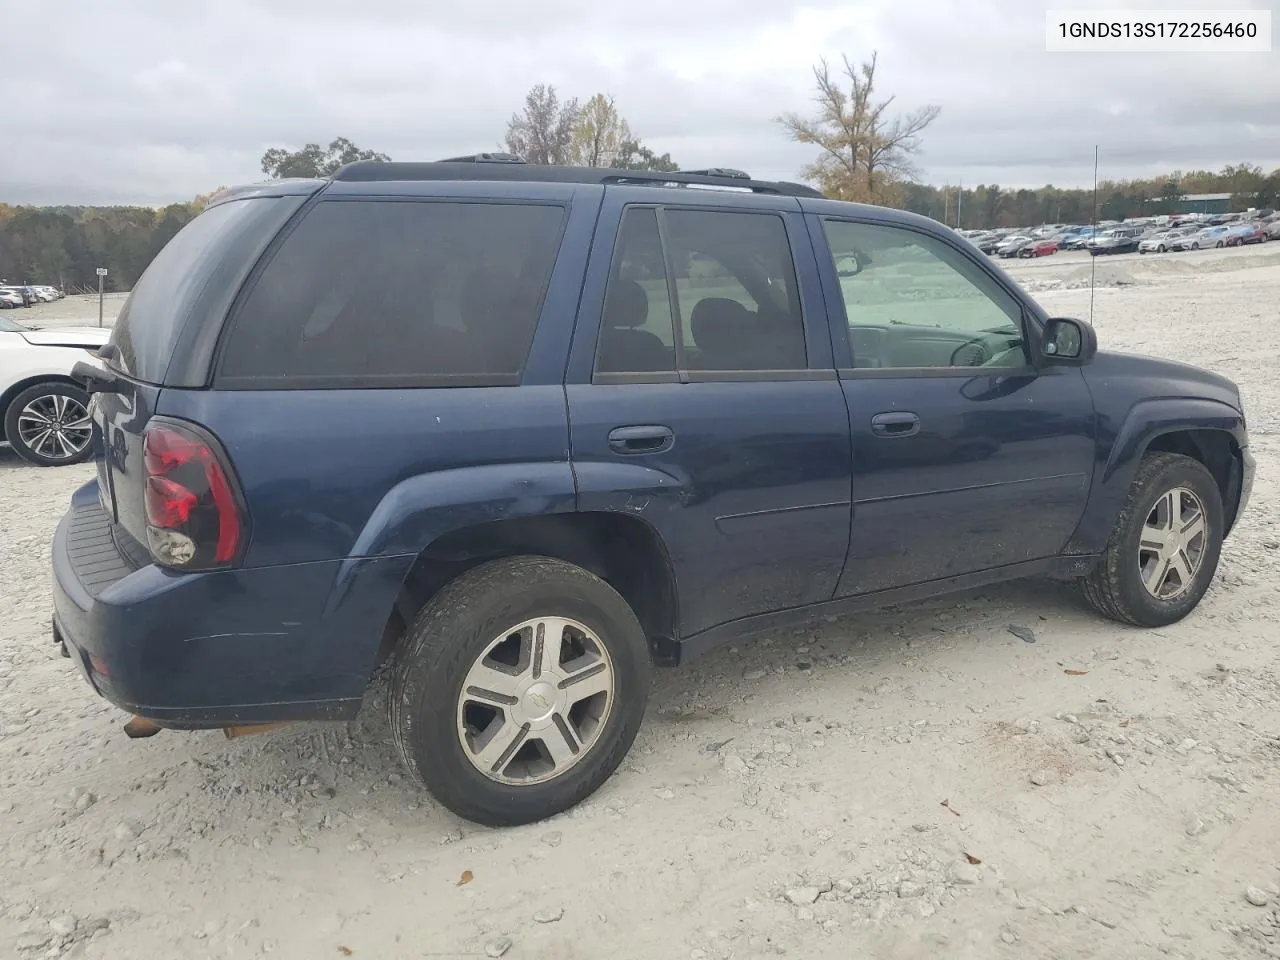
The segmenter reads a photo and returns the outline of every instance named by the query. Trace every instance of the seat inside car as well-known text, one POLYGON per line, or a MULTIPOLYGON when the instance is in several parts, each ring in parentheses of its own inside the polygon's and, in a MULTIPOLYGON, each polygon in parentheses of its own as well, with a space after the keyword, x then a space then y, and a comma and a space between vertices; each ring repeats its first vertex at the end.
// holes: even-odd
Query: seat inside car
POLYGON ((644 372, 674 370, 673 353, 656 334, 641 328, 647 320, 649 309, 648 295, 636 280, 623 279, 614 281, 610 284, 604 311, 598 367, 601 372, 644 372))

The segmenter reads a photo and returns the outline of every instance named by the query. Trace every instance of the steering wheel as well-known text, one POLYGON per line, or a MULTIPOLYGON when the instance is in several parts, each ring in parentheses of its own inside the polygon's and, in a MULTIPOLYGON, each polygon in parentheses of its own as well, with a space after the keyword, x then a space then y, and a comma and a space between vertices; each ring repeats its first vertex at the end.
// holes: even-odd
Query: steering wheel
POLYGON ((1021 345, 995 353, 984 361, 981 365, 985 367, 998 367, 1023 366, 1026 362, 1025 354, 1021 345), (1019 362, 1015 364, 1009 362, 1016 357, 1019 362))
POLYGON ((990 359, 987 348, 985 335, 968 339, 956 348, 951 355, 949 365, 953 367, 960 366, 982 366, 990 359), (959 362, 958 360, 963 350, 975 348, 977 349, 969 362, 959 362))

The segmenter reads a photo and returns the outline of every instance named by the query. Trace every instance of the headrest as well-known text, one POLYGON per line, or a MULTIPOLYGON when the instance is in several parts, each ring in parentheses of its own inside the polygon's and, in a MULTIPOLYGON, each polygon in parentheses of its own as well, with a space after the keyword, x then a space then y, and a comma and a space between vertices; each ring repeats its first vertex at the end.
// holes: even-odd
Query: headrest
POLYGON ((608 326, 614 328, 636 328, 642 326, 646 321, 649 309, 648 297, 643 288, 636 280, 615 280, 609 287, 605 312, 608 326))
POLYGON ((701 347, 715 348, 724 344, 730 344, 749 333, 751 317, 748 310, 739 302, 731 299, 714 297, 700 300, 690 314, 690 331, 695 342, 701 347))

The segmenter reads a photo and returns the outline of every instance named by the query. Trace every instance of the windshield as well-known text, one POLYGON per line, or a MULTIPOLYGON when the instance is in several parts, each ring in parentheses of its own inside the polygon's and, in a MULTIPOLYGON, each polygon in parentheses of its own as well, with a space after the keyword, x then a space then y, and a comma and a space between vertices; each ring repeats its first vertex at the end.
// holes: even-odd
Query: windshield
POLYGON ((0 332, 9 332, 13 333, 20 332, 31 329, 22 325, 2 317, 0 317, 0 332))

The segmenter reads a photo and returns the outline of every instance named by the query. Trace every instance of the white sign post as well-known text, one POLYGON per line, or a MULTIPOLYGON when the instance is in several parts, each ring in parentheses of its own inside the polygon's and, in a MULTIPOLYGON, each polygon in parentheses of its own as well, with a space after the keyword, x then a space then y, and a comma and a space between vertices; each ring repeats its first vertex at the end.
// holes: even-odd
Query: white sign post
POLYGON ((99 306, 99 317, 98 326, 103 327, 104 279, 109 272, 106 268, 100 267, 96 269, 96 274, 98 278, 99 306))

